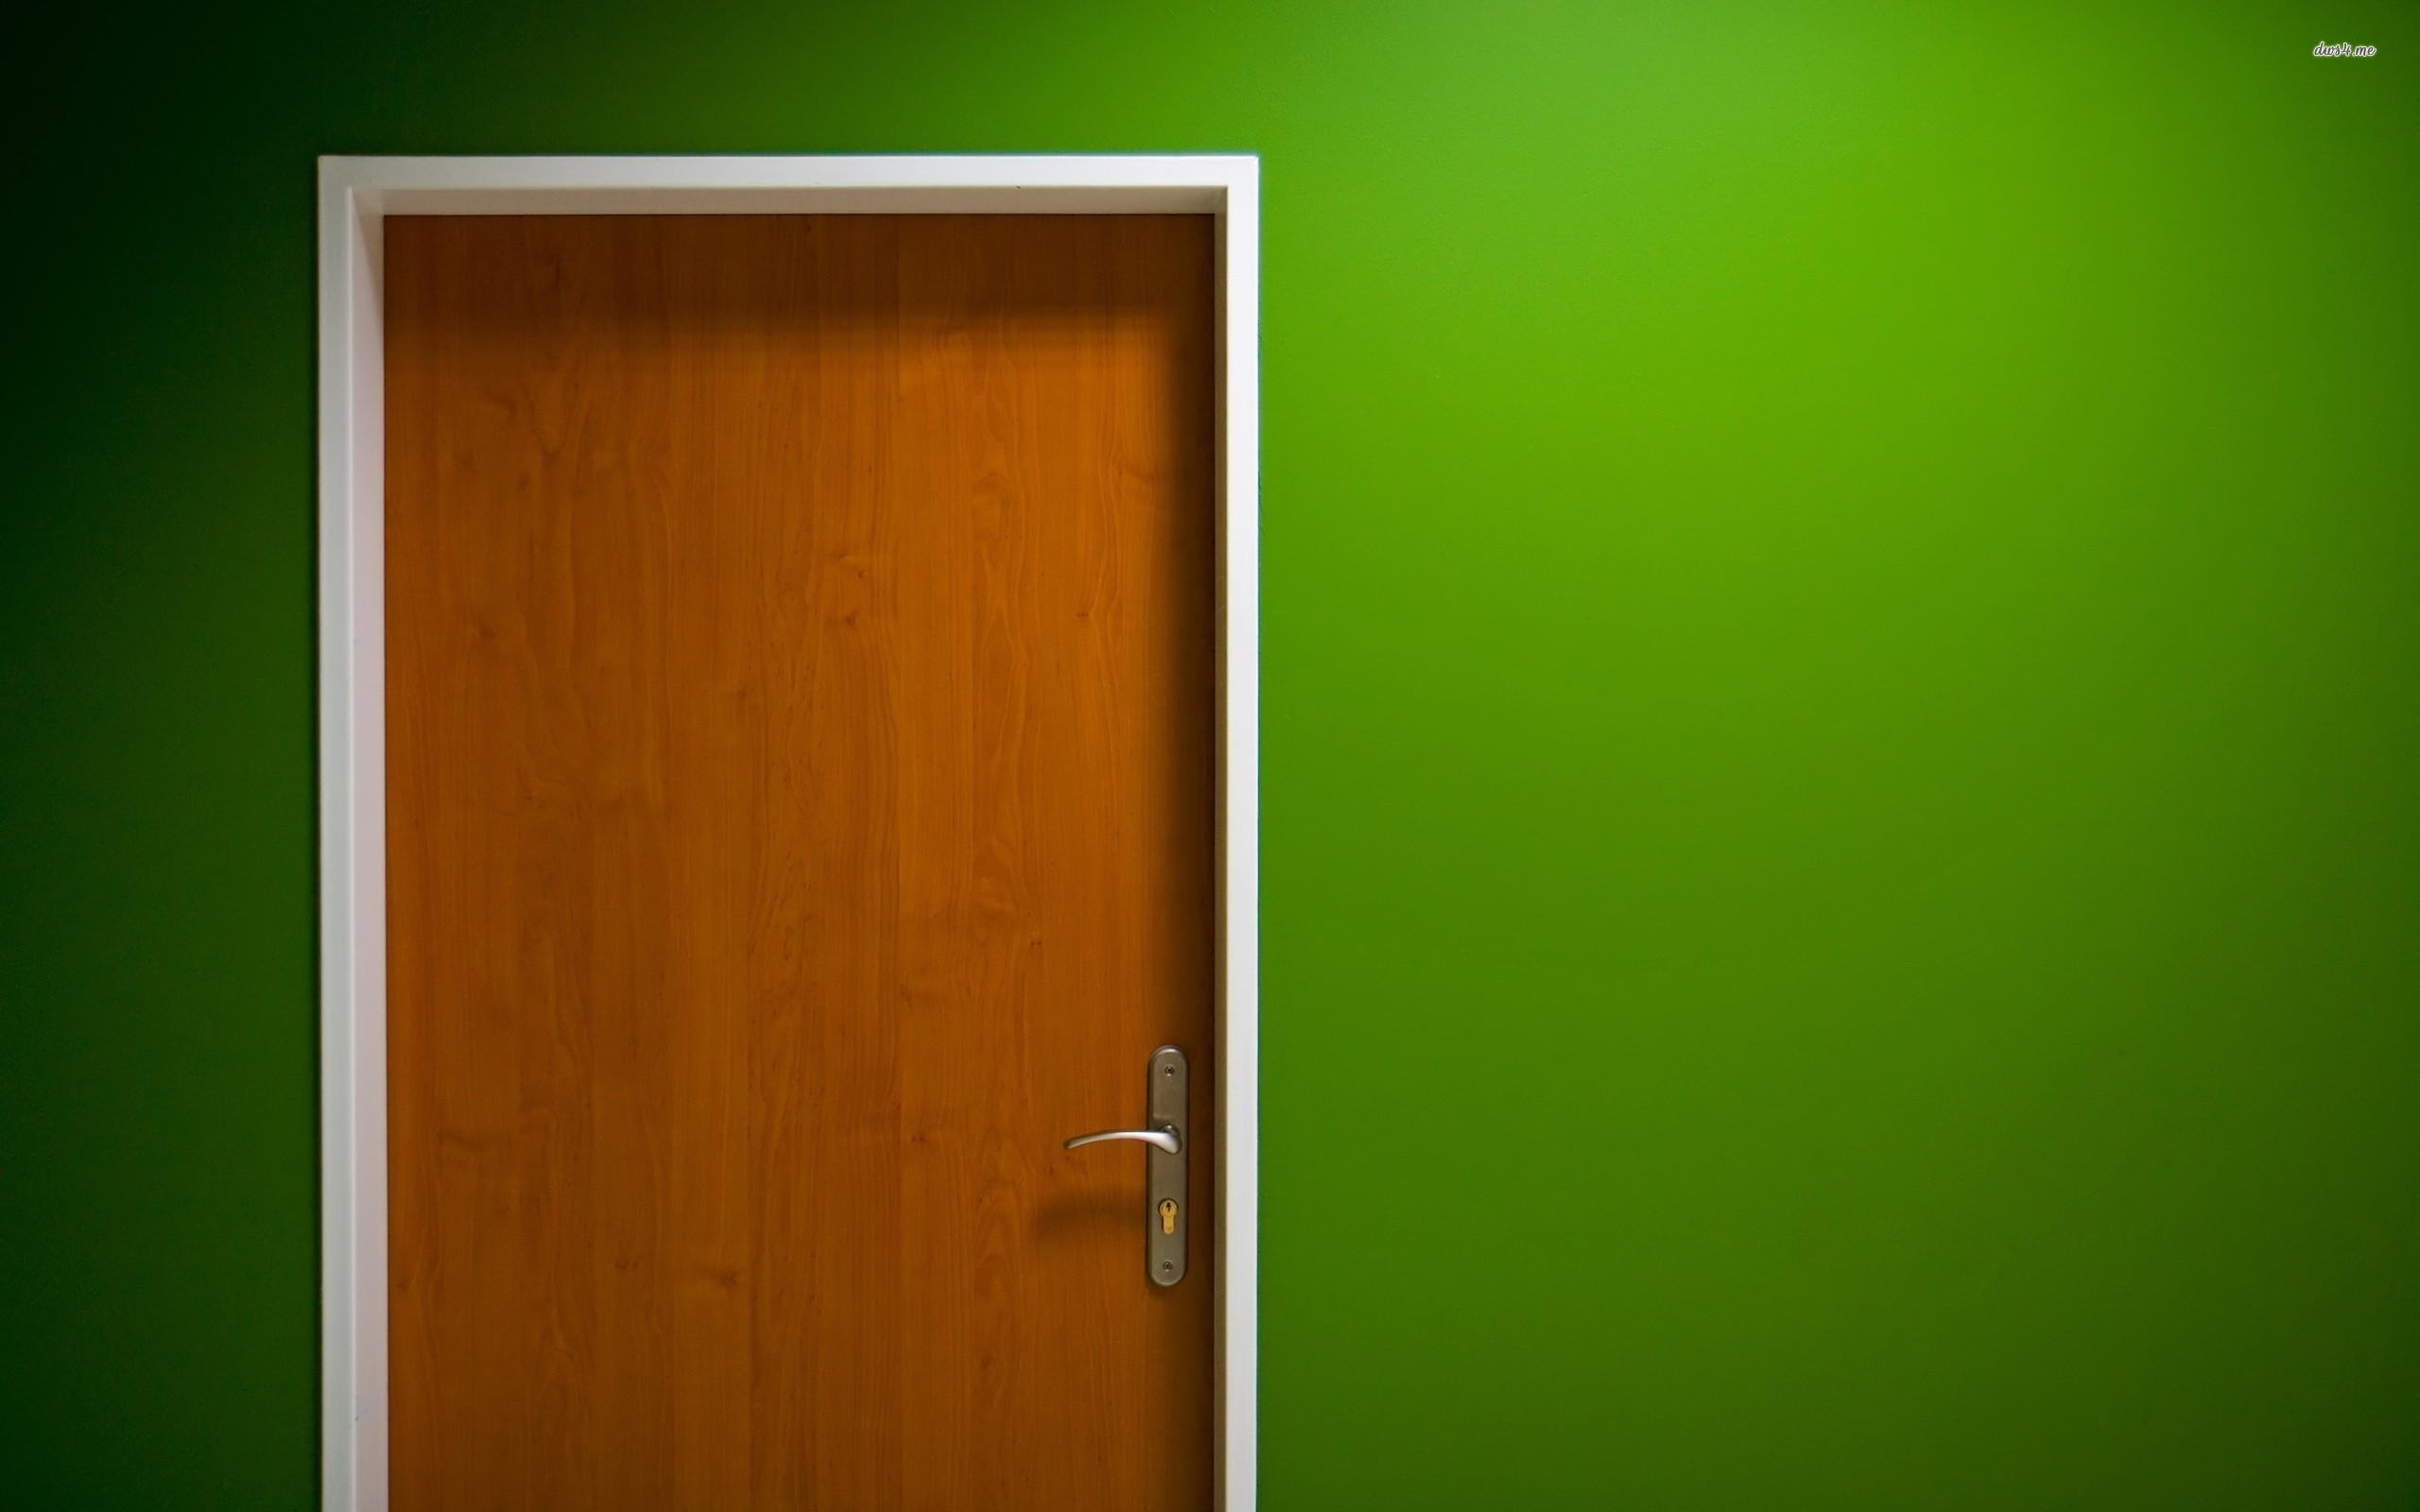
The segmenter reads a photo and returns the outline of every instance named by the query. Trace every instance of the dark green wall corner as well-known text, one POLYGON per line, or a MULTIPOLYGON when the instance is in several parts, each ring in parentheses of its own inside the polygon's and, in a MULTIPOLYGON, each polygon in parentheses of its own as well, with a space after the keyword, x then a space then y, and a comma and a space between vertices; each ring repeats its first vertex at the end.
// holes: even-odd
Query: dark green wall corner
POLYGON ((2412 1508, 2420 1505, 2420 38, 2407 6, 1991 3, 877 6, 577 4, 129 8, 47 3, 9 24, 0 583, 0 1503, 22 1507, 303 1508, 316 1497, 311 158, 323 151, 1257 150, 1266 173, 1266 1203, 1263 1470, 1267 1508, 2412 1508), (2376 60, 2315 60, 2320 39, 2377 43, 2376 60))

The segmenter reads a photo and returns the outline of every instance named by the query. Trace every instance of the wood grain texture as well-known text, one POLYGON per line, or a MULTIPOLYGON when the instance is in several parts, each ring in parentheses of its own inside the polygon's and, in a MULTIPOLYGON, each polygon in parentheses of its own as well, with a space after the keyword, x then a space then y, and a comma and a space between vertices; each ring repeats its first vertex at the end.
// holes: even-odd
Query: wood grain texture
POLYGON ((387 222, 390 1307, 396 1508, 1196 1509, 1210 1502, 1212 1173, 1197 1153, 1189 1280, 1166 1293, 1144 1280, 1140 1147, 1060 1150, 1063 1136, 1139 1118, 1146 1057, 1166 1041, 1193 1057, 1196 1151, 1212 1149, 1213 253, 1201 217, 404 217, 387 222))

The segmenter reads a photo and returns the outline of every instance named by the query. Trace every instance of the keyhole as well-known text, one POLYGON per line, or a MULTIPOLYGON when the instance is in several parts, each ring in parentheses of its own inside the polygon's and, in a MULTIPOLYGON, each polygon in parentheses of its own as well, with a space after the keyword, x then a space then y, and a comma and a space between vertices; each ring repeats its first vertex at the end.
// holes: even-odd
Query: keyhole
POLYGON ((1163 1234, 1170 1236, 1174 1235, 1178 1206, 1177 1202, 1171 1198, 1166 1198, 1159 1203, 1158 1210, 1163 1234))

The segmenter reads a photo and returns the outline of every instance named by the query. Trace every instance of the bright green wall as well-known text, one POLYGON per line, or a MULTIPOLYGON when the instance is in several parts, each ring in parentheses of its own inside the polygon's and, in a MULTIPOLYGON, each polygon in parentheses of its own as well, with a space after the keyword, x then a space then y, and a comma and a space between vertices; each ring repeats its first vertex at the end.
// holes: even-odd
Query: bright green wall
POLYGON ((1269 1508, 2413 1508, 2420 1501, 2420 28, 2400 6, 1799 4, 864 7, 576 3, 128 10, 53 1, 7 43, 5 504, 0 504, 0 1503, 26 1507, 303 1507, 315 1490, 311 158, 320 152, 1253 149, 1266 173, 1265 1482, 1269 1508), (2376 60, 2315 61, 2320 38, 2377 43, 2376 60))

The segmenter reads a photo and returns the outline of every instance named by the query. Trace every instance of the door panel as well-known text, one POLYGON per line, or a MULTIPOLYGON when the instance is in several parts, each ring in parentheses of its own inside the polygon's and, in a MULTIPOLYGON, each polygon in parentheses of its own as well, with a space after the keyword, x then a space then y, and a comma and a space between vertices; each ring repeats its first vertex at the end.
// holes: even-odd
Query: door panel
POLYGON ((1213 825, 1212 241, 1206 217, 393 217, 387 226, 391 1476, 396 1508, 1201 1508, 1210 1499, 1213 825), (1190 1276, 1165 1291, 1143 1275, 1143 1151, 1133 1144, 1062 1151, 1063 1136, 1138 1120, 1148 1057, 1179 1044, 1195 1068, 1190 1276))

